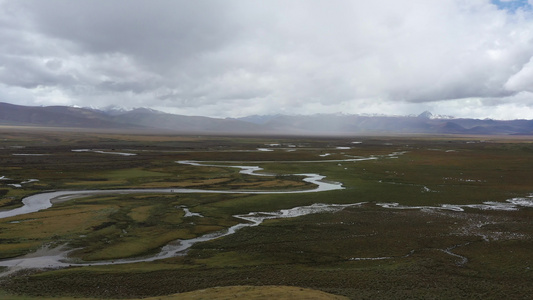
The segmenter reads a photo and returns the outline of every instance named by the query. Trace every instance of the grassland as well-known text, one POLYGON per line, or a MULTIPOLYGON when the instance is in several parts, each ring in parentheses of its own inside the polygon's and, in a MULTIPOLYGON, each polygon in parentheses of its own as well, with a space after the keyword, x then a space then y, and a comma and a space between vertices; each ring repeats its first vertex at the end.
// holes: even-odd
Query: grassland
POLYGON ((239 194, 157 194, 99 195, 57 203, 48 210, 0 220, 0 260, 33 252, 45 245, 52 247, 63 245, 77 249, 71 256, 88 261, 109 260, 153 254, 166 244, 177 239, 188 239, 227 228, 241 222, 232 215, 258 211, 273 211, 317 203, 365 203, 334 213, 314 214, 296 218, 270 220, 257 227, 244 228, 233 235, 194 245, 187 255, 151 262, 120 265, 74 267, 57 270, 32 270, 1 278, 0 296, 30 299, 57 297, 133 298, 168 295, 224 286, 289 286, 313 289, 357 299, 437 298, 442 299, 527 299, 533 292, 533 225, 533 208, 505 211, 466 208, 462 211, 427 209, 389 209, 375 204, 396 202, 404 206, 426 206, 478 204, 485 202, 502 202, 515 197, 526 197, 533 193, 533 140, 517 137, 363 137, 353 138, 205 137, 112 133, 38 131, 20 128, 0 128, 0 207, 8 209, 20 206, 23 196, 50 190, 110 189, 176 187, 228 190, 295 190, 313 188, 293 174, 320 173, 328 180, 342 183, 346 189, 319 193, 267 195, 239 194), (226 167, 232 160, 241 165, 259 165, 274 176, 252 176, 239 173, 238 169, 226 167), (221 165, 205 167, 177 164, 178 160, 209 161, 221 165), (185 217, 183 206, 203 216, 185 217), (108 153, 71 151, 77 149, 97 149, 108 153), (341 160, 370 157, 376 159, 356 161, 341 160), (270 148, 275 151, 265 152, 257 148, 270 148), (124 156, 112 152, 136 154, 124 156))

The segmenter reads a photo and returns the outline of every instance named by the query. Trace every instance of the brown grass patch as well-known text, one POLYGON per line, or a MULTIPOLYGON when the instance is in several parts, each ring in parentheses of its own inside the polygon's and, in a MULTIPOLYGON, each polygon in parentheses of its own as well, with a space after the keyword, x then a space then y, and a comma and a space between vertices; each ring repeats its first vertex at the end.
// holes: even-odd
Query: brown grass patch
POLYGON ((90 185, 88 186, 105 185, 119 185, 124 184, 127 182, 124 180, 103 180, 99 181, 85 181, 67 182, 63 183, 67 186, 85 186, 90 185))
POLYGON ((320 291, 304 288, 285 286, 231 286, 227 287, 218 287, 166 296, 146 298, 148 300, 189 300, 212 299, 220 300, 225 299, 269 299, 288 300, 297 299, 320 300, 339 300, 348 299, 350 298, 331 294, 320 291))
POLYGON ((141 206, 132 209, 128 216, 137 222, 145 222, 150 216, 150 210, 154 207, 152 206, 141 206))
MULTIPOLYGON (((53 236, 59 236, 74 233, 80 233, 85 231, 92 226, 98 225, 101 221, 100 216, 106 212, 109 207, 104 205, 93 205, 89 206, 78 206, 74 208, 55 210, 47 210, 30 214, 24 215, 25 220, 23 220, 19 223, 6 223, 0 224, 0 238, 12 238, 35 239, 47 239, 53 236)), ((5 220, 15 220, 20 219, 20 217, 14 217, 5 220)))
POLYGON ((302 182, 289 181, 281 180, 273 180, 269 181, 247 182, 232 183, 227 185, 230 186, 244 187, 265 188, 278 188, 280 189, 288 187, 301 187, 306 185, 306 183, 302 182))
POLYGON ((131 232, 129 232, 119 239, 110 242, 110 245, 102 249, 95 250, 88 253, 81 258, 86 261, 107 260, 139 256, 147 253, 156 251, 160 247, 174 240, 181 239, 189 239, 193 237, 188 229, 178 229, 167 232, 150 227, 148 228, 139 228, 131 232))
POLYGON ((203 186, 208 185, 219 184, 227 182, 233 179, 228 178, 217 178, 215 179, 196 180, 188 181, 183 181, 175 182, 177 181, 163 182, 152 182, 146 183, 139 185, 143 188, 164 188, 181 187, 185 188, 190 187, 203 186))

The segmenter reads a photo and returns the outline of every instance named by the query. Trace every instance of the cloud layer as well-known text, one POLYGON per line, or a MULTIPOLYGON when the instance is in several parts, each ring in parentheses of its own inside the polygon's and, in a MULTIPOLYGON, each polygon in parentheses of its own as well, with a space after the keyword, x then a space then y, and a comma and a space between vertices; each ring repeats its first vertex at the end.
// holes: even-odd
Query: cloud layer
POLYGON ((180 1, 172 0, 139 1, 135 0, 96 1, 91 0, 63 1, 0 0, 0 97, 0 101, 30 105, 54 105, 150 107, 176 113, 224 117, 275 113, 306 114, 326 112, 404 114, 431 110, 435 113, 472 117, 513 118, 533 118, 533 1, 445 0, 305 1, 213 0, 180 1))

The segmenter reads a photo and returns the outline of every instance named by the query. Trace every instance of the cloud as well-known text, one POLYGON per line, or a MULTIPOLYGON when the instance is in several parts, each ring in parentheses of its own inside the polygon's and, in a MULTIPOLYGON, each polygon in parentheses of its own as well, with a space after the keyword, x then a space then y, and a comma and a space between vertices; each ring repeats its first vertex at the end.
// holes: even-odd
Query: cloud
POLYGON ((506 89, 514 91, 526 91, 533 92, 533 58, 531 58, 529 62, 523 66, 521 70, 511 76, 505 84, 506 89))
POLYGON ((151 1, 127 0, 105 1, 82 0, 74 1, 26 1, 0 0, 0 51, 0 83, 2 100, 16 102, 24 95, 24 104, 57 102, 82 106, 146 106, 179 113, 218 116, 241 116, 245 114, 343 112, 350 113, 373 112, 379 109, 384 113, 408 112, 415 113, 430 107, 464 109, 454 103, 465 103, 477 115, 492 108, 485 102, 468 99, 501 99, 506 105, 521 106, 525 98, 513 96, 532 91, 533 15, 524 1, 455 0, 431 1, 417 0, 335 1, 260 1, 256 0, 198 1, 159 0, 151 1))

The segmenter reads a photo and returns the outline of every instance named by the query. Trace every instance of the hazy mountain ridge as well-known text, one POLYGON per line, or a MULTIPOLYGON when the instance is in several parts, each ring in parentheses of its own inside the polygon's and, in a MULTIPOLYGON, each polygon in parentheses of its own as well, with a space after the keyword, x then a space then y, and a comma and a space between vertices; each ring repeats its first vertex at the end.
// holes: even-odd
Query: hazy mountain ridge
POLYGON ((259 130, 255 124, 249 123, 243 121, 227 119, 221 119, 198 116, 187 116, 171 114, 166 113, 149 109, 137 108, 114 116, 113 120, 118 123, 126 125, 131 124, 142 126, 148 128, 155 128, 187 133, 187 132, 196 133, 244 133, 252 131, 259 130))
POLYGON ((337 135, 370 134, 472 134, 489 135, 493 134, 514 135, 528 135, 533 134, 533 120, 504 120, 453 118, 448 116, 440 117, 426 111, 417 116, 352 115, 348 114, 324 114, 291 116, 287 115, 257 115, 234 119, 230 118, 223 119, 198 116, 187 116, 171 114, 147 108, 123 109, 119 107, 110 107, 106 109, 101 109, 58 106, 41 107, 16 105, 5 103, 0 103, 0 125, 16 125, 62 127, 90 128, 129 129, 140 129, 168 131, 183 133, 226 134, 266 134, 337 135))
POLYGON ((105 113, 94 110, 81 108, 62 106, 51 106, 43 107, 23 106, 4 103, 0 103, 0 124, 5 125, 32 125, 58 127, 107 128, 111 127, 118 128, 124 127, 110 120, 105 113))

